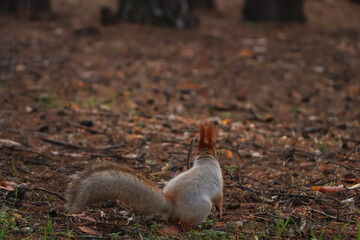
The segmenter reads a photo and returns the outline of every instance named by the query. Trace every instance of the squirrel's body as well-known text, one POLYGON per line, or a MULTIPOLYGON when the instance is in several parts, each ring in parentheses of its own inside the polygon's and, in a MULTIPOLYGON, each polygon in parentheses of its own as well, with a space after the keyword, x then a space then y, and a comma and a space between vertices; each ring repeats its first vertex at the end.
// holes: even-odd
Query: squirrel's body
POLYGON ((187 171, 180 174, 168 182, 168 183, 162 192, 154 183, 139 176, 127 169, 111 165, 104 166, 95 168, 85 173, 69 188, 66 209, 72 213, 81 211, 88 204, 104 200, 118 199, 121 202, 132 207, 137 210, 150 211, 166 215, 173 221, 180 221, 185 227, 201 224, 203 220, 207 217, 211 210, 213 202, 219 211, 219 215, 222 216, 223 185, 223 181, 221 169, 216 155, 214 146, 215 138, 214 126, 211 124, 206 131, 207 142, 205 142, 205 129, 201 124, 200 129, 200 137, 198 147, 198 154, 195 160, 193 167, 187 171))

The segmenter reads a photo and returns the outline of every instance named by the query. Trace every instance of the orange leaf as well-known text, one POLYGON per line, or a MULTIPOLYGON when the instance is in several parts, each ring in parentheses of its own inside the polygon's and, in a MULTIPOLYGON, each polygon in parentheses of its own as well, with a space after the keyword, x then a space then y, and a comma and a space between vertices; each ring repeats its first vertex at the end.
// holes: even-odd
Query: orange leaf
POLYGON ((225 119, 221 121, 221 124, 225 126, 230 126, 231 124, 231 120, 229 119, 225 119))
POLYGON ((77 110, 79 110, 80 109, 78 104, 74 103, 71 103, 71 105, 72 109, 77 110))
POLYGON ((243 50, 240 50, 238 54, 240 55, 238 56, 245 57, 252 57, 254 56, 254 52, 250 50, 246 49, 241 49, 243 50))
POLYGON ((332 193, 344 190, 346 189, 342 186, 331 187, 321 186, 314 186, 311 188, 315 191, 319 191, 323 193, 332 193))
POLYGON ((85 83, 82 81, 75 81, 74 84, 75 86, 80 87, 80 88, 85 86, 85 83))
POLYGON ((233 158, 233 155, 231 150, 226 150, 226 157, 230 159, 233 158))

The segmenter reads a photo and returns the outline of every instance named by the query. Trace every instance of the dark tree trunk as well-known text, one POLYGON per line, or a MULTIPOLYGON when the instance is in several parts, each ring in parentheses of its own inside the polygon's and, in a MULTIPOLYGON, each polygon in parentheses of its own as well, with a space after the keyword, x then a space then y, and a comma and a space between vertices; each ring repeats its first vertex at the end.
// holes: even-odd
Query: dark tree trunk
POLYGON ((18 17, 20 17, 37 18, 39 14, 45 13, 49 12, 51 8, 50 4, 50 0, 0 0, 0 13, 16 15, 18 17))
POLYGON ((214 1, 212 0, 188 0, 190 8, 206 8, 213 9, 215 6, 214 1))
POLYGON ((174 26, 180 28, 195 28, 198 24, 198 20, 191 14, 189 5, 188 0, 118 0, 118 9, 116 15, 118 19, 134 22, 147 23, 152 24, 174 26))
POLYGON ((272 21, 295 22, 305 22, 304 5, 304 0, 247 0, 243 9, 244 19, 250 21, 272 21))

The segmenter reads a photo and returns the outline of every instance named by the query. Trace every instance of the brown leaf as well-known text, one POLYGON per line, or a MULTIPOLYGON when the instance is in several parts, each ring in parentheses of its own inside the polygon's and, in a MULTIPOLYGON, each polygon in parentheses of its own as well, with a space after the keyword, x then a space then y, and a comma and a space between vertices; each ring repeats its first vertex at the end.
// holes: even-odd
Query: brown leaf
POLYGON ((179 234, 179 227, 177 226, 166 226, 163 228, 159 229, 159 231, 162 235, 169 236, 178 236, 179 234))
POLYGON ((0 139, 0 147, 10 147, 21 146, 21 144, 17 142, 7 139, 0 139))
POLYGON ((102 235, 101 233, 89 227, 85 226, 80 226, 79 229, 83 232, 90 235, 102 235))
POLYGON ((0 184, 0 189, 3 189, 9 191, 15 191, 16 185, 16 183, 15 182, 1 181, 0 184))
POLYGON ((242 57, 252 57, 254 56, 254 52, 248 49, 243 49, 239 51, 238 55, 242 57))
POLYGON ((360 183, 360 179, 356 179, 350 178, 352 179, 346 178, 342 178, 341 181, 348 183, 352 183, 357 184, 355 183, 360 183))

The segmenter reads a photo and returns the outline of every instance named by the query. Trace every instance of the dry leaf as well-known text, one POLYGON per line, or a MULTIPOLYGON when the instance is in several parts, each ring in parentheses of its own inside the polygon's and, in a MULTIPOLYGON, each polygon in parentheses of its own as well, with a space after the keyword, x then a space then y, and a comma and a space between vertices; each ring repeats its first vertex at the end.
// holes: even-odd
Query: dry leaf
POLYGON ((355 183, 360 183, 360 179, 354 179, 342 178, 341 181, 348 183, 352 183, 357 184, 355 183))
POLYGON ((178 236, 179 234, 179 227, 177 226, 166 226, 163 228, 159 229, 159 231, 162 235, 169 236, 178 236))
POLYGON ((0 139, 0 147, 10 147, 21 146, 21 144, 17 142, 7 139, 0 139))
POLYGON ((314 186, 311 188, 315 191, 319 191, 323 193, 332 193, 344 190, 346 189, 342 186, 329 187, 325 186, 314 186))
POLYGON ((16 183, 15 182, 1 181, 0 184, 0 189, 3 189, 9 191, 15 191, 16 185, 16 183))
POLYGON ((231 124, 231 120, 229 119, 225 119, 221 121, 221 124, 225 126, 230 126, 231 124))
POLYGON ((254 56, 254 52, 250 50, 246 49, 241 49, 243 50, 240 50, 238 54, 240 55, 238 56, 245 57, 252 57, 254 56))
POLYGON ((357 184, 356 184, 348 188, 348 189, 352 190, 360 188, 360 183, 359 183, 357 184))
POLYGON ((233 158, 233 155, 231 150, 225 150, 226 152, 226 157, 229 159, 233 158))
POLYGON ((78 104, 74 103, 71 103, 71 108, 75 110, 79 110, 80 109, 78 104))
POLYGON ((101 233, 89 227, 85 226, 80 226, 79 229, 83 232, 90 235, 101 235, 101 233))

